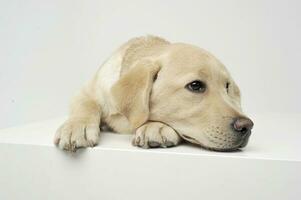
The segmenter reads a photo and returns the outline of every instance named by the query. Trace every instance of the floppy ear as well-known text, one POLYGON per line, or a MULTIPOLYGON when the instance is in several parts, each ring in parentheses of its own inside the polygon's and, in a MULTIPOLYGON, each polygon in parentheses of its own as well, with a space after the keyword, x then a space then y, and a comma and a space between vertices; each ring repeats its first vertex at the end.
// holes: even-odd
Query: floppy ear
POLYGON ((151 61, 145 60, 147 61, 141 61, 135 64, 131 69, 121 76, 121 77, 113 86, 111 90, 114 102, 118 112, 124 115, 129 121, 133 128, 137 128, 147 121, 149 114, 149 102, 150 94, 152 87, 154 79, 160 68, 159 65, 151 61))

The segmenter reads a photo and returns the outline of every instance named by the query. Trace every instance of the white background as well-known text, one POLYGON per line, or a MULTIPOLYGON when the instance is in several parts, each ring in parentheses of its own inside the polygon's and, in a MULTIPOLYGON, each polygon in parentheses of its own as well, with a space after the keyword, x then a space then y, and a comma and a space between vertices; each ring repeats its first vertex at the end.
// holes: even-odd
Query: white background
POLYGON ((171 41, 192 43, 208 50, 221 60, 228 68, 241 89, 243 97, 243 108, 248 113, 301 113, 301 77, 301 57, 301 26, 300 1, 296 0, 272 1, 255 0, 251 1, 237 0, 217 1, 213 0, 203 1, 198 0, 168 1, 159 0, 105 1, 96 1, 55 0, 49 1, 37 0, 17 1, 13 0, 7 1, 1 0, 0 5, 0 128, 64 115, 67 113, 69 100, 81 85, 91 77, 103 61, 120 45, 132 37, 150 34, 159 35, 171 41))

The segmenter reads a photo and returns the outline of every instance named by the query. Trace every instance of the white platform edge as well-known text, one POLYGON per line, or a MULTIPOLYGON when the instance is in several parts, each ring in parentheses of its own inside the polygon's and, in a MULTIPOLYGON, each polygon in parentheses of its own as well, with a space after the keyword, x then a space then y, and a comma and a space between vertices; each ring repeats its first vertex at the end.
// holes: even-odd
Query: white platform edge
POLYGON ((52 143, 53 133, 63 120, 63 118, 30 124, 25 126, 5 129, 0 131, 0 199, 99 199, 180 199, 252 199, 299 199, 301 194, 300 189, 301 181, 300 134, 298 125, 300 121, 299 116, 292 116, 284 118, 280 116, 272 117, 261 116, 256 118, 257 124, 249 146, 241 152, 227 153, 210 152, 190 145, 181 145, 175 148, 146 150, 131 146, 131 136, 108 133, 103 133, 99 146, 78 151, 74 154, 67 153, 57 149, 52 143))

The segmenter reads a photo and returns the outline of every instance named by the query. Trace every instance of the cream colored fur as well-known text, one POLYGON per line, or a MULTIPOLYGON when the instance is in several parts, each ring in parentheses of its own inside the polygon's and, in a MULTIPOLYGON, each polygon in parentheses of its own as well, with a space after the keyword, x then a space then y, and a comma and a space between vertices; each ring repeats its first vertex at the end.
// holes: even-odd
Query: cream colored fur
POLYGON ((191 45, 179 43, 171 43, 159 37, 148 36, 132 39, 121 47, 103 64, 94 77, 80 92, 73 101, 69 118, 58 130, 55 136, 55 143, 62 149, 73 151, 81 147, 95 146, 98 142, 100 135, 100 126, 107 125, 119 133, 134 133, 133 145, 146 148, 151 147, 167 147, 179 144, 182 139, 212 149, 225 149, 238 148, 238 139, 230 128, 231 121, 236 117, 243 116, 240 105, 240 93, 237 86, 224 66, 216 58, 206 51, 191 45), (193 93, 187 90, 186 84, 194 80, 201 80, 206 82, 207 88, 206 92, 202 94, 193 93), (224 86, 230 82, 228 93, 224 86))

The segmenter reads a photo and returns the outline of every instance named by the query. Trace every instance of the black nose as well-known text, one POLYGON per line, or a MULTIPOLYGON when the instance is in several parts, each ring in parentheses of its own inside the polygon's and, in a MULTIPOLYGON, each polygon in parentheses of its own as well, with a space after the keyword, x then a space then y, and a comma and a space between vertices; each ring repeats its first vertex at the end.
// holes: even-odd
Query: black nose
POLYGON ((233 127, 235 131, 240 133, 244 134, 248 132, 252 129, 254 124, 253 124, 252 120, 249 119, 244 117, 239 117, 234 120, 233 127))

